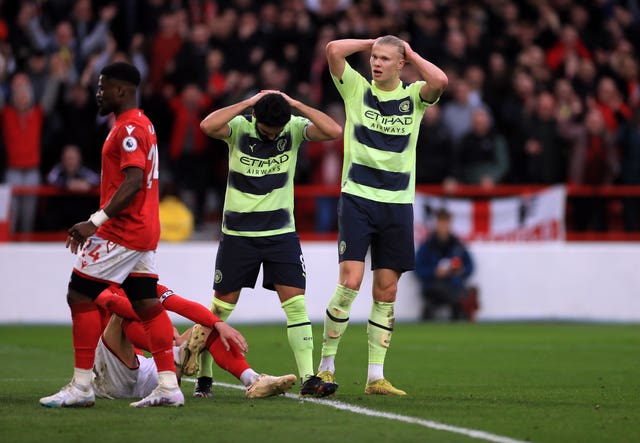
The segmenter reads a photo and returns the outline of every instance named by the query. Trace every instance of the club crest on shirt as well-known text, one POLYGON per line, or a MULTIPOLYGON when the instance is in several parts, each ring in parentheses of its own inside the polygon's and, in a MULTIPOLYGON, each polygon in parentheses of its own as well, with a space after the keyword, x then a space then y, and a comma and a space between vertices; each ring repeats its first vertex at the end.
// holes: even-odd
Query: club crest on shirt
POLYGON ((287 140, 284 138, 277 140, 277 144, 276 146, 278 151, 281 152, 286 148, 287 144, 287 140))
POLYGON ((400 112, 404 113, 409 112, 410 108, 411 108, 411 104, 409 100, 404 100, 399 104, 399 108, 400 112))
POLYGON ((138 145, 137 141, 134 137, 130 136, 128 136, 123 139, 122 145, 123 149, 127 152, 132 152, 136 150, 138 145))

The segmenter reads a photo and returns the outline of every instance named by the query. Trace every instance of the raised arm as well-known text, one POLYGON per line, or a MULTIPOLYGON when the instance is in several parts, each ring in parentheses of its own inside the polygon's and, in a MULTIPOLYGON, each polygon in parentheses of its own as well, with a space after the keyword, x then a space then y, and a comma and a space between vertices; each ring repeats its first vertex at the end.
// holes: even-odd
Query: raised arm
POLYGON ((200 128, 207 136, 218 139, 228 138, 232 130, 228 124, 234 117, 238 115, 246 109, 253 107, 258 100, 266 93, 262 90, 261 92, 248 99, 242 101, 214 111, 202 120, 200 124, 200 128))
POLYGON ((404 42, 405 50, 405 61, 414 65, 417 69, 422 79, 426 81, 426 85, 421 88, 420 95, 423 100, 429 103, 433 103, 442 95, 448 84, 448 79, 446 75, 442 70, 432 63, 426 60, 413 50, 408 43, 404 42))
POLYGON ((354 53, 372 49, 371 48, 376 39, 342 39, 329 42, 326 47, 326 53, 330 71, 336 78, 341 78, 344 71, 346 61, 346 57, 354 53))
POLYGON ((329 116, 323 112, 309 106, 297 100, 293 99, 286 94, 279 91, 268 91, 281 94, 285 98, 292 108, 296 110, 304 117, 310 120, 311 124, 306 127, 306 137, 312 141, 321 141, 334 139, 340 137, 342 133, 342 127, 329 116))

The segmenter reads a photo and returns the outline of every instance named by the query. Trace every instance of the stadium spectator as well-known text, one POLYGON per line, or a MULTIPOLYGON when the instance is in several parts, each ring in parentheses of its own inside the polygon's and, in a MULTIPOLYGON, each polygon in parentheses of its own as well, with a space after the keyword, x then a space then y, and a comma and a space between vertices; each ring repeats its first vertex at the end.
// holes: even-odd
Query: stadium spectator
POLYGON ((314 55, 311 63, 310 80, 313 94, 312 101, 326 109, 329 105, 340 101, 339 95, 332 82, 325 54, 325 48, 327 43, 337 37, 337 32, 334 26, 328 25, 319 29, 317 39, 313 51, 314 55))
POLYGON ((463 136, 470 131, 472 124, 472 116, 475 110, 480 107, 487 107, 479 99, 478 94, 473 94, 469 84, 466 79, 460 78, 455 83, 454 88, 453 99, 443 106, 442 117, 442 122, 448 129, 451 134, 452 140, 455 145, 459 144, 463 136))
MULTIPOLYGON (((614 137, 607 129, 601 113, 595 108, 586 113, 583 127, 571 152, 569 181, 576 184, 593 185, 603 185, 612 184, 619 169, 614 137)), ((588 230, 590 231, 603 232, 607 231, 607 203, 604 198, 597 196, 573 197, 573 228, 580 232, 588 230)))
POLYGON ((550 92, 543 92, 537 96, 534 114, 525 124, 525 129, 527 137, 524 143, 524 183, 553 184, 566 182, 569 150, 557 121, 555 97, 550 92))
MULTIPOLYGON (((617 142, 620 152, 620 183, 624 185, 640 185, 640 105, 635 109, 630 121, 620 128, 617 137, 617 142)), ((636 197, 623 198, 623 213, 624 228, 627 232, 640 230, 640 198, 636 197)))
POLYGON ((172 324, 162 305, 158 301, 156 292, 157 278, 155 251, 159 240, 157 142, 152 124, 137 107, 137 89, 140 82, 140 73, 133 65, 119 61, 102 69, 96 96, 100 115, 115 114, 116 123, 103 145, 100 209, 87 220, 70 227, 66 244, 74 254, 78 254, 68 286, 67 301, 71 311, 73 343, 75 360, 73 379, 57 393, 41 399, 41 403, 51 407, 93 406, 95 395, 90 385, 96 348, 101 332, 101 315, 95 300, 104 289, 111 285, 121 285, 127 293, 149 339, 151 353, 156 363, 159 383, 150 395, 130 405, 136 407, 161 406, 179 406, 184 404, 184 397, 178 385, 171 351, 172 341, 172 324))
MULTIPOLYGON (((440 61, 444 58, 445 50, 443 43, 443 24, 435 10, 429 11, 418 7, 418 10, 410 11, 406 18, 412 24, 411 28, 412 41, 414 45, 414 50, 420 54, 428 54, 434 61, 440 61)), ((408 4, 413 2, 404 2, 408 4)))
POLYGON ((536 102, 535 83, 531 75, 524 70, 518 68, 511 78, 512 86, 511 90, 499 104, 500 111, 497 115, 498 128, 502 128, 509 148, 509 155, 511 166, 507 181, 511 183, 527 183, 526 160, 526 152, 524 148, 528 136, 526 125, 534 111, 536 102))
POLYGON ((48 228, 55 230, 68 228, 79 219, 85 218, 91 213, 91 209, 96 203, 93 198, 87 196, 92 189, 100 184, 100 176, 94 171, 83 165, 82 154, 78 146, 69 144, 65 146, 62 151, 60 162, 55 165, 47 175, 46 180, 48 184, 57 186, 64 190, 64 194, 50 201, 47 211, 49 219, 47 223, 48 228))
POLYGON ((488 65, 486 69, 486 78, 483 84, 483 91, 482 95, 486 103, 489 107, 496 120, 495 123, 499 128, 501 125, 501 105, 510 92, 510 69, 507 64, 506 58, 503 54, 496 52, 492 52, 489 56, 488 61, 488 65))
POLYGON ((416 268, 415 273, 421 284, 421 292, 424 303, 422 315, 422 320, 431 320, 436 318, 438 309, 443 306, 450 308, 450 320, 474 320, 478 306, 477 291, 467 283, 474 270, 474 262, 466 246, 451 230, 451 214, 447 209, 441 208, 435 214, 435 229, 429 236, 418 248, 416 255, 416 268))
POLYGON ((625 55, 620 62, 620 73, 624 80, 625 86, 625 94, 628 98, 627 104, 633 108, 636 108, 640 106, 640 76, 638 60, 633 57, 633 55, 625 55))
POLYGON ((493 126, 488 110, 484 108, 477 108, 472 115, 472 122, 470 131, 464 135, 459 145, 455 163, 456 178, 464 184, 481 185, 485 187, 491 187, 501 182, 509 169, 508 149, 503 136, 497 132, 493 126))
POLYGON ((591 55, 589 51, 581 40, 575 28, 569 24, 563 26, 558 39, 555 44, 548 49, 546 55, 546 62, 552 71, 557 71, 561 70, 562 66, 573 57, 584 59, 590 59, 591 55))
POLYGON ((572 127, 568 130, 575 131, 576 127, 582 124, 585 110, 584 106, 569 80, 565 78, 557 78, 554 84, 554 95, 556 102, 556 116, 559 122, 572 127))
POLYGON ((26 72, 31 81, 34 95, 34 99, 37 103, 42 99, 50 76, 49 59, 46 53, 43 51, 35 49, 28 57, 26 63, 26 72))
POLYGON ((75 145, 80 149, 83 161, 90 169, 99 170, 100 166, 100 153, 94 148, 103 131, 105 136, 109 129, 103 125, 99 125, 96 120, 97 106, 89 88, 79 83, 68 85, 63 91, 62 103, 58 105, 58 110, 57 114, 60 120, 60 128, 55 138, 64 145, 71 144, 75 145))
POLYGON ((587 104, 598 109, 602 116, 606 126, 610 133, 615 134, 619 126, 629 120, 631 116, 631 109, 624 101, 616 84, 612 78, 608 77, 603 77, 598 82, 596 96, 594 101, 587 104))
POLYGON ((158 23, 158 30, 153 37, 151 43, 151 51, 149 55, 149 62, 150 70, 149 81, 154 92, 160 92, 173 65, 172 63, 176 55, 179 51, 183 43, 183 36, 179 33, 178 21, 179 19, 177 13, 172 11, 165 11, 160 15, 158 23))
MULTIPOLYGON (((212 112, 201 123, 200 127, 207 136, 226 141, 229 149, 229 173, 223 213, 222 235, 216 258, 212 309, 224 320, 230 315, 239 299, 242 287, 254 287, 261 264, 264 270, 263 285, 266 289, 276 291, 286 315, 288 340, 295 357, 301 384, 300 395, 326 396, 334 393, 338 385, 322 381, 313 374, 313 335, 305 305, 306 272, 299 239, 295 229, 293 205, 293 179, 300 144, 305 140, 314 141, 330 140, 340 135, 341 127, 327 115, 277 91, 262 91, 252 97, 240 102, 212 112), (252 115, 240 115, 248 108, 253 108, 252 115), (296 110, 302 116, 291 116, 292 109, 296 110)), ((210 377, 210 366, 203 363, 203 369, 209 373, 200 373, 195 395, 207 395, 204 385, 210 377)))
MULTIPOLYGON (((344 144, 341 138, 328 140, 308 142, 303 153, 312 165, 310 184, 339 186, 341 182, 341 171, 344 154, 344 144)), ((315 199, 316 222, 315 229, 319 233, 334 232, 337 228, 337 208, 338 198, 333 196, 320 196, 315 199)), ((327 109, 327 114, 341 126, 344 126, 345 117, 343 108, 341 104, 335 103, 327 109)))
POLYGON ((473 61, 469 59, 467 52, 467 40, 465 35, 461 30, 455 29, 450 29, 447 33, 445 40, 445 54, 441 62, 441 66, 447 71, 451 70, 461 77, 466 69, 473 61))
POLYGON ((184 41, 180 49, 177 53, 172 64, 172 71, 167 74, 171 76, 170 82, 179 90, 181 90, 190 84, 196 84, 200 89, 205 90, 207 86, 207 56, 209 49, 208 41, 209 39, 209 31, 206 25, 202 24, 196 24, 191 28, 188 39, 184 41))
POLYGON ((388 35, 377 39, 343 39, 330 42, 326 50, 330 70, 336 87, 344 100, 347 118, 344 133, 345 155, 339 211, 339 282, 333 295, 327 303, 319 376, 328 381, 334 381, 335 360, 340 340, 348 325, 349 311, 363 280, 366 254, 371 245, 373 275, 372 306, 368 327, 369 356, 365 394, 406 395, 404 391, 393 386, 384 376, 384 362, 394 326, 394 309, 398 281, 404 271, 413 269, 415 256, 406 252, 413 251, 413 203, 415 191, 415 152, 419 126, 426 107, 438 101, 449 81, 443 71, 413 51, 409 44, 395 36, 388 35), (373 78, 371 83, 351 67, 345 58, 357 53, 370 54, 370 72, 373 78), (399 77, 405 63, 413 64, 423 80, 404 85, 399 77))
MULTIPOLYGON (((41 136, 46 116, 53 112, 58 85, 57 77, 51 77, 47 83, 46 90, 40 103, 35 101, 33 89, 28 75, 22 72, 18 72, 11 78, 9 102, 5 103, 0 96, 0 123, 7 165, 5 180, 7 184, 15 186, 35 186, 41 183, 40 171, 41 161, 41 136)), ((38 197, 35 195, 13 196, 11 215, 11 232, 30 232, 34 231, 38 197)))
POLYGON ((206 59, 207 76, 206 87, 207 92, 215 102, 218 99, 226 92, 227 86, 226 74, 223 70, 224 64, 224 53, 218 49, 210 49, 207 54, 206 59))
MULTIPOLYGON (((60 112, 61 102, 64 96, 74 83, 75 76, 72 71, 72 67, 62 59, 59 54, 54 54, 49 57, 47 82, 45 85, 45 93, 53 95, 40 100, 41 104, 45 100, 53 100, 52 108, 57 112, 48 112, 43 122, 42 131, 40 135, 41 145, 41 165, 40 170, 45 173, 58 161, 61 153, 60 149, 63 143, 64 131, 62 113, 60 112)), ((90 130, 96 125, 91 120, 89 130, 90 130)), ((73 131, 73 125, 69 130, 73 131)), ((84 130, 80 129, 79 134, 84 130)))
POLYGON ((169 104, 173 114, 173 123, 169 148, 169 155, 172 177, 177 188, 180 198, 185 201, 194 214, 196 226, 199 230, 206 222, 205 207, 208 187, 210 166, 207 154, 207 138, 199 129, 200 122, 207 112, 211 105, 211 98, 196 84, 192 83, 186 85, 180 94, 171 98, 169 104))
POLYGON ((91 4, 90 0, 76 0, 69 19, 64 19, 56 23, 54 31, 49 33, 42 27, 40 19, 35 11, 28 24, 29 36, 34 47, 49 54, 57 53, 63 61, 71 66, 75 81, 83 69, 90 54, 99 50, 105 46, 110 23, 117 13, 117 8, 113 3, 102 8, 100 12, 100 19, 93 24, 91 4))
POLYGON ((455 182, 454 174, 455 152, 450 133, 447 127, 442 124, 442 113, 440 104, 426 108, 423 119, 420 125, 419 134, 416 146, 416 184, 443 184, 455 182))
POLYGON ((581 59, 575 63, 576 67, 566 73, 565 77, 571 80, 576 92, 586 104, 587 98, 591 98, 596 90, 598 78, 598 70, 593 60, 587 59, 581 59))

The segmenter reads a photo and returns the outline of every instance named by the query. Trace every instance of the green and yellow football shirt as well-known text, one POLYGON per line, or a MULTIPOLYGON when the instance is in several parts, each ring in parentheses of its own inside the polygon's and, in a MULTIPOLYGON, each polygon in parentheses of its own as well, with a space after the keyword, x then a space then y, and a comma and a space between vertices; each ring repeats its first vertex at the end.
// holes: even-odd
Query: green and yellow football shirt
POLYGON ((384 91, 377 88, 374 81, 370 83, 346 62, 342 79, 332 76, 334 82, 345 103, 346 121, 344 132, 344 160, 342 174, 342 192, 376 201, 390 203, 413 203, 415 194, 415 177, 416 145, 420 123, 426 107, 430 105, 420 98, 419 93, 425 81, 419 81, 409 84, 401 82, 394 91, 384 91))
POLYGON ((304 139, 305 127, 311 123, 308 119, 298 116, 293 116, 275 140, 271 141, 262 140, 257 131, 255 120, 252 116, 237 116, 228 123, 232 130, 230 136, 223 140, 229 145, 229 169, 223 214, 222 232, 226 234, 251 237, 283 234, 295 231, 294 208, 294 187, 293 182, 299 148, 304 139))

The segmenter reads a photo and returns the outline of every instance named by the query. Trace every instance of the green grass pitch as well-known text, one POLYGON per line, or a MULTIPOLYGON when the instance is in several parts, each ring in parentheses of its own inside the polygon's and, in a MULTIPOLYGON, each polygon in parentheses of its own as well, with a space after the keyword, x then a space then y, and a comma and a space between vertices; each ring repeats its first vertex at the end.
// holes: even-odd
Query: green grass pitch
MULTIPOLYGON (((350 324, 336 361, 339 389, 333 400, 362 408, 422 419, 520 441, 549 442, 640 442, 640 325, 574 324, 397 324, 384 375, 410 395, 402 398, 363 395, 367 364, 365 324, 350 324)), ((288 397, 248 400, 240 390, 217 386, 211 399, 192 399, 193 383, 183 382, 187 402, 184 408, 154 408, 138 410, 128 407, 129 400, 99 400, 92 409, 45 409, 38 404, 39 397, 51 394, 68 382, 73 366, 70 328, 61 326, 16 326, 0 325, 0 442, 136 442, 322 442, 460 442, 487 441, 466 435, 386 418, 373 417, 288 397)), ((278 374, 296 372, 284 325, 238 325, 250 343, 249 362, 259 372, 278 374)), ((217 382, 238 384, 237 380, 216 367, 213 374, 217 382)), ((319 357, 321 328, 314 328, 316 365, 319 357)))

